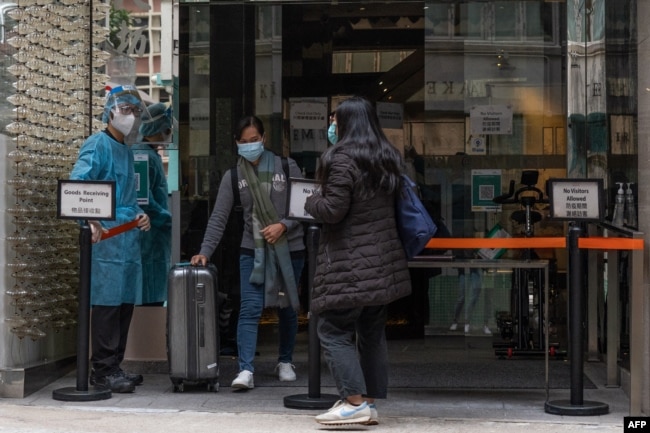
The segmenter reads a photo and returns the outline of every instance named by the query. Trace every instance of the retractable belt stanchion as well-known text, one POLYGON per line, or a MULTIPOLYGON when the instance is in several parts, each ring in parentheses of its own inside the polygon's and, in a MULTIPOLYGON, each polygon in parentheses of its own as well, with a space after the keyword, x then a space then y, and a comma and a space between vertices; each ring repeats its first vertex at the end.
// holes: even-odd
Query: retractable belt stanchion
POLYGON ((79 240, 80 244, 80 280, 78 294, 78 319, 77 342, 77 369, 76 388, 69 387, 53 390, 52 399, 64 401, 94 401, 112 398, 112 393, 110 389, 102 390, 88 389, 89 359, 90 299, 91 265, 92 251, 92 234, 89 224, 86 220, 80 230, 79 240))
MULTIPOLYGON (((304 394, 292 395, 284 397, 284 406, 289 408, 302 409, 322 409, 331 407, 339 398, 339 396, 330 394, 321 394, 320 389, 320 344, 317 332, 317 316, 309 312, 309 317, 308 328, 309 332, 308 351, 308 394, 304 394)), ((316 224, 311 224, 308 228, 307 244, 308 262, 308 291, 310 300, 313 286, 313 280, 316 264, 316 255, 318 247, 320 229, 316 224)))
POLYGON ((583 305, 583 254, 578 245, 582 230, 579 224, 574 223, 569 229, 567 243, 569 263, 569 336, 571 380, 570 400, 546 401, 545 406, 545 412, 552 414, 565 415, 600 415, 609 413, 609 406, 604 403, 583 400, 583 372, 584 368, 583 361, 583 324, 584 320, 583 305))

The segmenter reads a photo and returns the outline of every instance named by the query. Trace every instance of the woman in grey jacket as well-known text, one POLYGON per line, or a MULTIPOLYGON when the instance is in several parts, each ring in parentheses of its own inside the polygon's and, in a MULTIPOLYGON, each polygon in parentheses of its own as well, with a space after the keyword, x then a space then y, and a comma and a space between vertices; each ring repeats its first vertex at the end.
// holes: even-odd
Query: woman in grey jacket
POLYGON ((335 112, 338 143, 322 154, 315 178, 321 183, 320 193, 307 197, 305 210, 323 224, 311 300, 311 312, 318 315, 317 329, 326 362, 336 383, 341 399, 327 412, 316 417, 316 422, 329 425, 352 424, 378 424, 374 399, 386 398, 388 377, 385 331, 387 304, 410 293, 411 287, 406 258, 396 227, 394 204, 395 196, 400 188, 401 157, 398 151, 387 139, 380 127, 373 104, 362 97, 353 97, 340 104, 335 112))
MULTIPOLYGON (((305 259, 302 225, 298 221, 285 218, 289 179, 282 166, 282 158, 264 148, 266 138, 262 121, 255 116, 246 116, 240 120, 236 130, 235 139, 240 157, 236 167, 239 193, 244 217, 244 230, 240 247, 240 288, 241 294, 240 313, 237 328, 237 339, 239 359, 239 373, 230 386, 235 390, 248 390, 254 388, 253 374, 259 321, 265 307, 277 307, 279 322, 278 377, 280 381, 295 381, 296 377, 292 361, 298 324, 297 315, 300 306, 297 287, 305 259)), ((222 179, 213 211, 207 225, 200 252, 191 258, 191 264, 205 266, 222 238, 228 218, 234 204, 232 178, 229 170, 222 179)), ((300 170, 293 159, 288 158, 289 177, 300 177, 300 170)))

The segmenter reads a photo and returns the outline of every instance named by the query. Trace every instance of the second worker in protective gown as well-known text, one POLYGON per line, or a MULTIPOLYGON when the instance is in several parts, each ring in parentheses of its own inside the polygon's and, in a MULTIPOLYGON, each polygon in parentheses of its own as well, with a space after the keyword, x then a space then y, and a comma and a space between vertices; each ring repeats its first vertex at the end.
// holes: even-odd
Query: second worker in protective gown
MULTIPOLYGON (((161 156, 158 152, 159 147, 171 142, 173 123, 172 109, 163 103, 157 103, 147 107, 148 113, 143 113, 142 120, 139 130, 142 140, 132 146, 133 153, 146 160, 148 169, 148 203, 139 205, 149 217, 151 224, 151 230, 140 233, 143 274, 142 291, 138 292, 136 298, 136 305, 162 306, 167 299, 167 278, 170 267, 171 243, 171 228, 172 218, 168 208, 168 185, 161 156)), ((146 183, 141 181, 140 184, 143 188, 146 183)))

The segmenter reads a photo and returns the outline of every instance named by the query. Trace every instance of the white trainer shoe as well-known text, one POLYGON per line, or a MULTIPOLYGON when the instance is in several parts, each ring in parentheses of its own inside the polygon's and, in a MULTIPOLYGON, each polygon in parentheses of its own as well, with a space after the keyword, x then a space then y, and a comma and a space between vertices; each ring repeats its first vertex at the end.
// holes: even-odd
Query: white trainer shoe
POLYGON ((368 405, 370 409, 370 419, 367 421, 362 424, 364 425, 378 425, 379 423, 378 418, 378 414, 375 403, 372 403, 368 405))
POLYGON ((253 372, 246 370, 242 370, 238 375, 233 381, 231 385, 232 388, 240 390, 249 389, 254 389, 253 372))
POLYGON ((369 421, 371 416, 371 412, 367 402, 364 402, 358 406, 354 406, 345 400, 339 400, 333 407, 326 412, 315 417, 316 422, 326 425, 338 425, 359 424, 363 424, 369 421))
POLYGON ((492 333, 488 326, 486 324, 483 328, 483 330, 484 334, 488 335, 492 335, 492 333))
POLYGON ((453 323, 452 323, 449 329, 449 331, 456 331, 457 329, 457 323, 455 322, 453 323))
POLYGON ((296 381, 295 366, 290 363, 281 362, 276 366, 276 370, 278 373, 279 381, 288 382, 292 381, 296 381))

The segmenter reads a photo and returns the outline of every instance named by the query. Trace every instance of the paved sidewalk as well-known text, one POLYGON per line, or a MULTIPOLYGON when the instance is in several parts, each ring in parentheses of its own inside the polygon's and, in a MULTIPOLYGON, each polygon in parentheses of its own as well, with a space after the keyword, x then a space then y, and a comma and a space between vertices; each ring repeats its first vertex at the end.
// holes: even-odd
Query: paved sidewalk
POLYGON ((594 424, 592 419, 575 420, 568 422, 557 419, 553 422, 532 420, 465 419, 440 417, 384 417, 378 426, 359 426, 325 427, 315 423, 311 414, 299 412, 291 415, 274 413, 241 411, 237 412, 206 412, 168 409, 120 408, 107 406, 101 407, 83 407, 75 406, 57 407, 29 406, 0 404, 0 432, 23 433, 144 433, 189 432, 197 433, 232 432, 259 433, 329 431, 362 431, 404 433, 502 433, 506 432, 529 433, 556 433, 573 432, 622 433, 622 424, 594 424))
MULTIPOLYGON (((463 374, 462 361, 479 357, 487 362, 519 363, 519 360, 496 361, 488 340, 481 339, 397 341, 390 344, 393 363, 404 362, 414 368, 408 381, 395 379, 393 383, 412 384, 390 387, 388 399, 377 401, 380 425, 376 426, 359 426, 328 427, 315 423, 314 416, 326 410, 337 397, 327 371, 323 366, 321 385, 305 386, 304 374, 307 370, 307 344, 300 344, 294 358, 300 380, 296 382, 278 382, 272 368, 267 372, 264 366, 273 365, 276 350, 274 338, 267 338, 258 347, 261 353, 256 361, 258 365, 256 388, 248 391, 234 391, 230 386, 234 358, 221 356, 222 373, 219 392, 209 392, 205 386, 186 387, 184 392, 175 394, 166 369, 152 369, 144 377, 144 384, 130 394, 113 394, 110 399, 86 402, 67 402, 52 399, 53 391, 76 387, 76 371, 67 375, 22 399, 0 398, 0 433, 241 433, 296 433, 324 431, 341 431, 411 433, 536 433, 591 432, 622 433, 624 417, 629 414, 629 399, 622 388, 606 386, 605 363, 585 363, 584 372, 593 385, 583 391, 584 400, 609 404, 609 413, 595 416, 562 416, 545 413, 544 406, 547 399, 546 389, 533 385, 533 372, 515 382, 520 386, 509 389, 455 387, 451 388, 432 387, 416 380, 430 372, 420 370, 416 361, 429 358, 459 360, 457 369, 440 371, 436 374, 463 374), (316 401, 324 408, 296 409, 285 406, 285 399, 302 401, 308 393, 322 397, 316 401), (521 387, 521 380, 530 380, 531 387, 521 387)), ((551 388, 548 397, 550 401, 570 399, 570 389, 551 388)), ((486 375, 495 370, 481 369, 486 375)))
MULTIPOLYGON (((421 388, 389 389, 389 399, 378 402, 380 426, 323 427, 313 420, 322 409, 294 409, 285 407, 283 399, 309 393, 305 387, 279 386, 257 387, 251 391, 235 392, 223 383, 218 393, 209 392, 203 387, 191 388, 182 393, 174 393, 168 376, 163 374, 145 374, 145 382, 131 394, 113 394, 111 399, 89 402, 65 402, 52 399, 52 390, 77 386, 74 372, 23 399, 0 399, 0 433, 136 433, 163 432, 258 433, 326 431, 362 431, 404 433, 476 433, 505 432, 528 433, 596 432, 619 433, 623 432, 623 419, 629 412, 629 401, 621 388, 604 388, 600 366, 596 365, 584 370, 598 388, 584 390, 584 400, 606 403, 611 408, 608 414, 596 416, 560 416, 545 413, 546 391, 541 389, 493 390, 448 390, 421 388)), ((551 390, 549 401, 570 398, 569 390, 551 390)), ((320 391, 323 399, 334 398, 335 389, 323 387, 320 391)))

